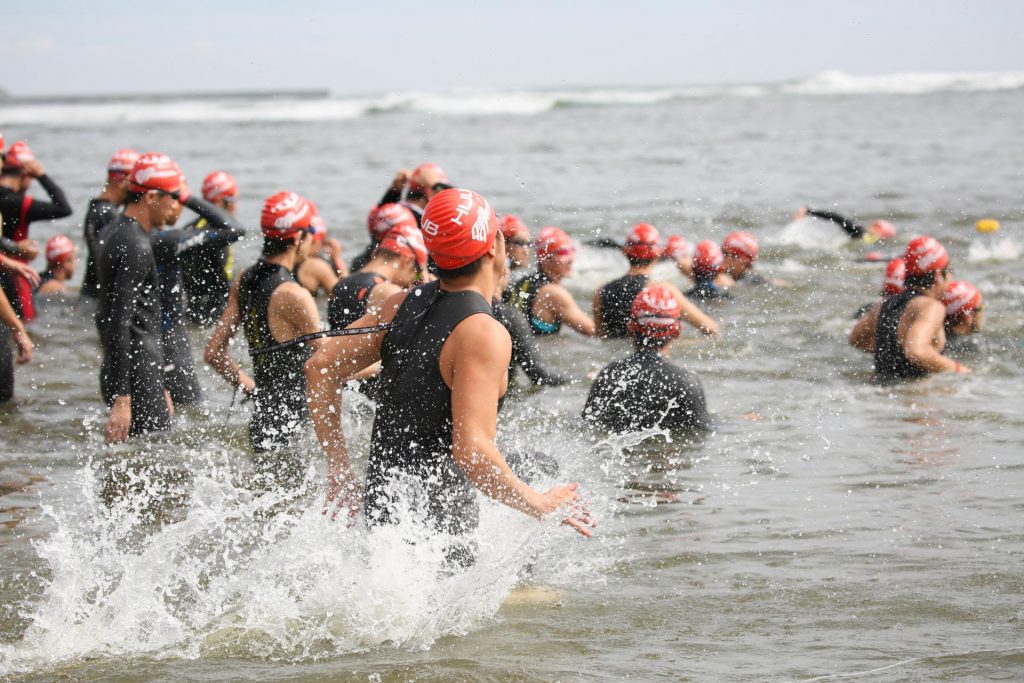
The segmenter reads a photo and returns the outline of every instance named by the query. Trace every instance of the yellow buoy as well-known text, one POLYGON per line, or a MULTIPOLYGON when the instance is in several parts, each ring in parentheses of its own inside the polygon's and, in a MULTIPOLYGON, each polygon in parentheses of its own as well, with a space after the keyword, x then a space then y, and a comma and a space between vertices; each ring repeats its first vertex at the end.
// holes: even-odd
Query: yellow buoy
POLYGON ((994 219, 979 219, 976 224, 976 230, 980 233, 990 233, 998 231, 1000 227, 999 221, 994 219))

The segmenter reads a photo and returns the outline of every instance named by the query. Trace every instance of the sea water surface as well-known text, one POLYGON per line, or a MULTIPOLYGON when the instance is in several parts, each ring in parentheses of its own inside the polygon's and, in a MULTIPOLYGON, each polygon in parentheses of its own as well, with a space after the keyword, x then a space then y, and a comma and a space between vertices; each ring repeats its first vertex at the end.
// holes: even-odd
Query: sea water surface
MULTIPOLYGON (((854 76, 826 74, 804 81, 770 86, 502 93, 398 94, 362 98, 0 103, 0 129, 8 141, 25 137, 77 207, 72 219, 32 226, 39 241, 61 231, 81 240, 80 221, 111 153, 122 146, 165 151, 182 164, 194 188, 215 168, 232 172, 241 186, 240 217, 253 231, 235 250, 242 267, 256 259, 259 202, 281 188, 314 198, 333 232, 353 255, 366 242, 365 217, 396 171, 429 160, 536 229, 553 223, 579 238, 622 235, 640 220, 695 241, 746 228, 763 244, 757 268, 777 286, 738 289, 735 299, 711 308, 723 331, 715 342, 685 331, 671 358, 701 375, 716 425, 707 436, 653 433, 615 437, 584 427, 579 417, 592 375, 629 351, 626 342, 598 342, 567 332, 539 343, 547 361, 579 379, 567 388, 515 391, 499 418, 499 443, 507 450, 543 450, 558 459, 563 473, 537 486, 577 480, 600 522, 594 539, 483 502, 479 563, 464 575, 438 572, 443 543, 426 541, 415 524, 370 534, 323 516, 323 460, 312 440, 303 450, 298 483, 284 490, 253 482, 246 444, 247 410, 206 367, 200 373, 208 403, 179 415, 173 432, 109 449, 101 445, 105 412, 98 395, 98 344, 89 306, 49 301, 29 329, 38 345, 33 363, 17 369, 17 398, 0 412, 0 677, 28 681, 407 681, 828 680, 855 673, 876 681, 1013 680, 1024 676, 1024 448, 1021 233, 1024 81, 1019 74, 854 76), (962 360, 975 372, 892 386, 871 383, 871 359, 844 344, 854 309, 876 296, 882 273, 831 224, 789 218, 803 204, 896 223, 902 241, 924 232, 944 241, 956 276, 976 283, 985 296, 987 318, 978 353, 962 360), (1000 219, 1001 231, 979 236, 976 219, 1000 219)), ((568 287, 587 309, 594 288, 626 270, 619 253, 583 246, 568 287)), ((373 406, 351 393, 344 414, 358 469, 365 463, 373 406)), ((198 364, 209 330, 191 332, 198 364)), ((671 267, 662 276, 685 285, 671 267)))

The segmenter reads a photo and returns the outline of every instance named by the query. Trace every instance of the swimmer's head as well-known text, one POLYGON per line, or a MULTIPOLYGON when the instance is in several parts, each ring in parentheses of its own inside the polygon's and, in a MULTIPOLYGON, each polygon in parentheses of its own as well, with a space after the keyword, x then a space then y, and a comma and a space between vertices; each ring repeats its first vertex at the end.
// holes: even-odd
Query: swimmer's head
POLYGON ((505 253, 504 240, 500 237, 500 224, 492 207, 482 196, 468 189, 450 188, 437 193, 426 206, 422 218, 421 226, 424 243, 436 267, 436 273, 441 280, 449 280, 476 275, 489 257, 499 261, 490 265, 496 283, 505 265, 505 253))
POLYGON ((942 244, 930 236, 919 236, 909 242, 904 253, 905 269, 905 288, 917 291, 924 291, 942 285, 935 298, 940 297, 945 288, 949 260, 948 253, 942 244))
POLYGON ((734 231, 727 235, 723 241, 721 247, 724 259, 723 270, 736 279, 740 277, 752 267, 759 254, 759 245, 755 235, 745 231, 734 231))
POLYGON ((417 227, 402 225, 394 228, 387 233, 377 246, 375 254, 381 254, 402 260, 402 265, 397 272, 389 273, 389 279, 403 287, 407 287, 413 284, 426 269, 428 261, 428 252, 423 238, 423 234, 417 227))
POLYGON ((893 239, 896 235, 896 228, 892 223, 886 220, 876 220, 869 225, 865 237, 865 241, 872 243, 880 241, 889 240, 893 239))
POLYGON ((141 155, 136 150, 129 148, 123 148, 116 151, 108 162, 107 167, 108 180, 127 180, 134 165, 141 155))
POLYGON ((294 247, 298 247, 297 252, 307 240, 305 238, 311 227, 313 209, 309 201, 296 193, 287 191, 281 191, 267 198, 264 203, 260 218, 261 231, 264 237, 263 256, 270 256, 283 253, 294 247))
POLYGON ((693 252, 693 246, 683 237, 679 235, 670 235, 667 239, 663 254, 663 258, 670 259, 676 262, 677 266, 685 275, 692 276, 693 252))
POLYGON ((372 208, 367 217, 367 226, 372 242, 377 243, 392 229, 400 226, 417 227, 416 217, 408 207, 395 203, 389 203, 372 208))
POLYGON ((889 261, 885 269, 882 292, 883 296, 887 296, 902 293, 905 289, 904 283, 906 272, 906 265, 903 258, 896 258, 889 261))
POLYGON ((721 272, 724 261, 724 257, 720 247, 714 242, 710 240, 705 240, 698 243, 694 249, 693 264, 693 278, 698 281, 711 281, 721 272))
POLYGON ((140 205, 150 223, 155 226, 172 225, 177 221, 182 209, 182 203, 188 197, 189 191, 182 171, 178 164, 165 154, 154 152, 142 154, 135 162, 129 175, 127 203, 140 205))
POLYGON ((411 173, 407 182, 407 190, 409 199, 431 199, 436 193, 435 189, 438 184, 448 184, 448 179, 444 171, 437 165, 433 163, 424 163, 419 166, 411 173))
POLYGON ((632 303, 627 329, 637 345, 644 346, 662 346, 669 341, 678 337, 680 332, 681 307, 673 291, 665 285, 658 283, 651 283, 641 290, 632 303))
POLYGON ((204 199, 219 206, 232 213, 234 212, 239 192, 237 183, 233 176, 223 171, 214 171, 204 178, 201 191, 204 199))
POLYGON ((62 269, 67 276, 71 276, 74 272, 77 263, 76 252, 76 248, 71 239, 64 235, 57 235, 50 238, 45 245, 45 255, 47 263, 47 267, 52 273, 58 269, 62 269))
POLYGON ((559 278, 567 276, 571 273, 576 251, 572 240, 569 235, 559 228, 552 226, 548 226, 541 229, 536 240, 537 259, 539 268, 549 276, 559 278))
POLYGON ((33 177, 29 172, 30 167, 35 164, 36 158, 33 152, 26 142, 19 140, 12 144, 7 150, 3 158, 2 171, 3 176, 12 179, 16 185, 15 191, 24 192, 29 188, 33 177))
POLYGON ((529 249, 531 245, 529 229, 519 217, 511 214, 506 214, 501 219, 501 231, 505 241, 507 256, 512 266, 518 268, 527 265, 529 258, 529 249))
POLYGON ((663 251, 659 245, 661 236, 659 231, 653 225, 646 223, 640 223, 633 226, 626 238, 623 251, 631 265, 646 265, 661 257, 663 251))
POLYGON ((959 335, 974 333, 980 331, 983 317, 984 305, 981 293, 974 285, 966 281, 951 281, 947 285, 941 300, 946 310, 946 330, 959 335))

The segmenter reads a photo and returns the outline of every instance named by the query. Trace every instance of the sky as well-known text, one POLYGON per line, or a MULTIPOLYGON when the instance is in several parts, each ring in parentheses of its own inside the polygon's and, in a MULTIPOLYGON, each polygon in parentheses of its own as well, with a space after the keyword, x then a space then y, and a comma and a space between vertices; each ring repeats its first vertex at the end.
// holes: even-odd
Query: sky
POLYGON ((863 76, 904 72, 1024 71, 1024 3, 1013 0, 853 0, 635 0, 619 2, 560 0, 478 1, 458 0, 365 2, 306 0, 180 0, 174 3, 116 2, 109 0, 35 0, 4 3, 1 88, 14 95, 44 95, 326 88, 338 94, 469 89, 555 88, 605 85, 628 86, 772 82, 807 77, 830 69, 863 76))

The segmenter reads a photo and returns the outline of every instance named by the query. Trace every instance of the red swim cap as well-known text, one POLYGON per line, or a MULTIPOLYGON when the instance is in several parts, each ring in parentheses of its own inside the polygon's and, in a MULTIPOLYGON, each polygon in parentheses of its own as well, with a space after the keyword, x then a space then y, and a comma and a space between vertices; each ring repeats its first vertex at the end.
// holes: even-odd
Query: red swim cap
POLYGON ((638 294, 631 306, 631 318, 626 327, 630 334, 656 339, 669 339, 678 337, 680 330, 681 309, 678 301, 672 291, 664 285, 655 283, 647 286, 638 294))
POLYGON ((552 260, 563 263, 572 261, 575 255, 575 248, 569 235, 557 227, 549 226, 541 229, 536 241, 537 257, 539 261, 552 260))
POLYGON ((449 188, 435 195, 427 205, 422 218, 422 231, 426 246, 435 263, 442 269, 450 270, 460 268, 478 259, 491 247, 500 228, 498 219, 488 202, 477 193, 465 189, 449 188))
POLYGON ((693 252, 693 248, 684 237, 677 235, 671 235, 667 238, 663 256, 678 261, 688 258, 692 258, 693 252))
POLYGON ((896 228, 891 222, 884 220, 876 220, 871 223, 869 227, 869 232, 875 235, 880 240, 885 240, 894 238, 896 234, 896 228))
POLYGON ((4 138, 2 133, 0 133, 0 153, 4 153, 3 152, 5 146, 5 143, 4 138))
POLYGON ((942 298, 942 302, 946 308, 946 317, 953 318, 976 310, 982 305, 982 297, 980 291, 972 284, 966 281, 952 281, 947 286, 942 298))
POLYGON ((379 243, 377 248, 403 256, 414 258, 417 265, 421 270, 426 267, 428 256, 427 248, 424 242, 423 233, 414 226, 400 225, 390 230, 379 243))
POLYGON ((418 227, 416 217, 408 207, 395 203, 390 203, 372 208, 368 216, 368 229, 373 240, 378 242, 392 229, 399 226, 418 227))
POLYGON ((639 223, 632 228, 626 239, 623 251, 627 257, 640 260, 654 260, 661 257, 662 251, 658 246, 660 239, 660 233, 653 225, 646 223, 639 223))
POLYGON ((525 233, 525 238, 529 240, 529 230, 523 221, 517 216, 510 214, 506 214, 501 219, 500 228, 503 235, 506 240, 514 239, 518 233, 525 233))
POLYGON ((704 240, 697 244, 694 251, 693 264, 693 269, 695 277, 699 279, 713 279, 720 271, 724 261, 724 257, 721 249, 716 243, 710 240, 704 240))
POLYGON ((930 236, 919 236, 910 241, 906 248, 904 257, 907 275, 922 275, 932 272, 941 270, 947 266, 949 261, 948 254, 943 245, 930 236))
POLYGON ((882 291, 884 295, 890 295, 902 293, 905 289, 904 282, 906 271, 906 266, 903 258, 896 258, 889 261, 886 267, 882 291))
POLYGON ((130 184, 129 189, 133 192, 145 192, 151 190, 155 190, 163 192, 177 192, 184 187, 185 179, 180 167, 165 154, 149 152, 140 156, 133 166, 129 176, 130 184))
POLYGON ((235 179, 229 174, 223 171, 215 171, 206 176, 202 184, 202 195, 205 200, 213 202, 223 197, 237 197, 238 193, 238 188, 235 179))
POLYGON ((431 181, 425 177, 428 173, 433 172, 434 179, 430 186, 439 183, 447 183, 448 179, 444 171, 438 165, 431 163, 424 163, 417 167, 410 176, 408 182, 408 192, 423 192, 427 189, 427 183, 431 181))
POLYGON ((752 263, 756 260, 759 254, 759 246, 756 237, 751 233, 744 231, 734 231, 726 236, 721 246, 722 254, 727 254, 746 261, 752 263))
POLYGON ((58 265, 64 261, 75 251, 75 247, 72 241, 67 237, 63 235, 57 235, 50 238, 47 242, 45 248, 45 256, 49 266, 58 265))
POLYGON ((3 163, 3 169, 22 169, 26 163, 36 160, 33 152, 26 142, 19 140, 12 144, 6 153, 3 163))
POLYGON ((136 150, 128 148, 124 148, 117 151, 111 158, 108 163, 107 170, 109 176, 115 176, 124 177, 129 175, 134 165, 141 155, 136 150))
POLYGON ((313 212, 311 205, 306 199, 293 192, 282 191, 268 197, 265 201, 261 214, 260 223, 264 237, 283 239, 288 238, 299 232, 310 228, 313 212))

